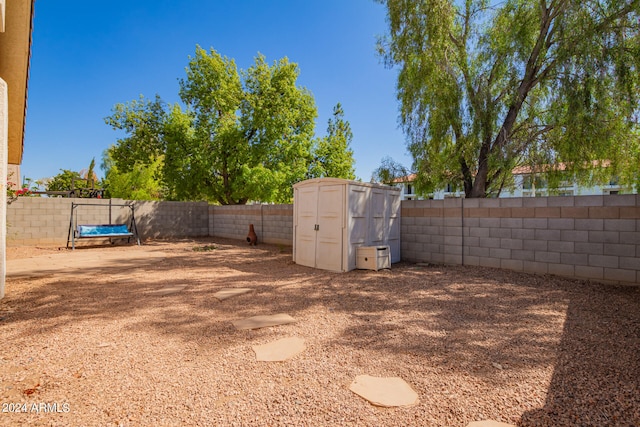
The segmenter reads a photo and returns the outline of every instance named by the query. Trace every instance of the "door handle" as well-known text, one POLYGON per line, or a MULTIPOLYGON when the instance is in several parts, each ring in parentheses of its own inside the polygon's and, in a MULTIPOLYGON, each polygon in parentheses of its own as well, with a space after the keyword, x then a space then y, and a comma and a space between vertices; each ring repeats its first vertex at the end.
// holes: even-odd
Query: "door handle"
POLYGON ((315 224, 314 226, 314 230, 317 231, 319 230, 319 224, 315 224))

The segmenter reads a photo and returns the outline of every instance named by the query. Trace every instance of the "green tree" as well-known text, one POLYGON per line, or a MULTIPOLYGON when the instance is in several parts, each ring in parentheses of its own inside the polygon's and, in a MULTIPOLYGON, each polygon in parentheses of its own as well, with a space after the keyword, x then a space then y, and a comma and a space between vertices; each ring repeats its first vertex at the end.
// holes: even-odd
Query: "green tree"
POLYGON ((95 158, 92 158, 88 168, 80 171, 79 174, 82 179, 86 180, 87 187, 91 188, 95 188, 100 186, 101 184, 97 175, 94 170, 95 168, 95 158))
POLYGON ((310 177, 329 177, 349 179, 355 179, 355 174, 353 152, 350 146, 353 136, 349 122, 344 119, 344 112, 340 103, 334 107, 333 114, 333 118, 329 119, 328 123, 327 134, 325 137, 318 139, 313 151, 313 160, 310 167, 310 177))
POLYGON ((105 118, 105 122, 115 129, 124 131, 128 136, 117 140, 117 144, 109 148, 109 159, 119 166, 122 171, 130 171, 138 164, 146 164, 154 162, 164 151, 165 144, 163 138, 165 123, 167 117, 166 106, 157 94, 153 100, 148 100, 141 95, 138 99, 125 104, 117 104, 113 107, 111 116, 105 118))
POLYGON ((310 93, 296 84, 299 73, 297 65, 284 58, 269 65, 261 54, 256 57, 253 65, 247 71, 238 71, 234 61, 222 56, 212 49, 208 52, 197 46, 195 56, 190 58, 185 79, 180 80, 180 97, 186 106, 184 110, 178 105, 166 106, 158 96, 152 101, 142 98, 127 104, 117 104, 106 121, 115 129, 124 130, 128 136, 119 140, 111 153, 118 170, 127 173, 138 164, 148 165, 163 156, 160 179, 167 192, 166 198, 177 200, 207 200, 226 205, 243 204, 250 200, 270 202, 288 202, 292 195, 292 184, 305 178, 309 165, 315 118, 317 114, 314 99, 310 93))
POLYGON ((408 169, 398 162, 388 156, 382 159, 381 164, 378 168, 374 170, 372 178, 373 181, 382 183, 388 185, 393 185, 409 178, 410 173, 408 169))
POLYGON ((86 181, 82 179, 79 172, 77 172, 65 169, 61 169, 61 173, 56 175, 46 182, 46 191, 69 191, 73 188, 86 188, 86 181))
POLYGON ((111 157, 111 151, 115 148, 113 147, 104 151, 101 167, 105 172, 105 177, 103 181, 103 186, 105 190, 105 196, 112 198, 120 198, 130 200, 162 200, 164 197, 164 193, 161 183, 156 177, 163 165, 161 157, 149 164, 138 163, 132 168, 130 172, 120 172, 111 157))
POLYGON ((506 0, 499 3, 487 0, 386 0, 389 36, 380 40, 379 49, 388 66, 399 66, 397 95, 401 106, 400 121, 408 137, 419 189, 426 193, 450 182, 459 182, 467 197, 484 197, 499 194, 501 189, 511 184, 511 170, 518 165, 529 165, 550 176, 550 184, 563 166, 568 174, 580 181, 617 175, 628 183, 637 179, 640 160, 640 140, 638 130, 640 43, 640 0, 506 0), (603 160, 608 166, 602 174, 603 160))

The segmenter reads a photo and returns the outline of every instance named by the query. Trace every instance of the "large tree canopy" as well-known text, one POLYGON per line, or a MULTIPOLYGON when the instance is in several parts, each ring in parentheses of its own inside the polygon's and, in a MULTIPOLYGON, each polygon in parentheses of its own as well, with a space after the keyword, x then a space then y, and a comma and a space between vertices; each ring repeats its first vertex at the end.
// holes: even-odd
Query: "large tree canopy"
POLYGON ((380 40, 379 48, 388 66, 399 66, 397 94, 401 106, 400 120, 408 139, 419 189, 426 193, 451 182, 464 189, 466 197, 484 197, 497 194, 510 183, 512 169, 519 165, 529 165, 552 176, 561 169, 582 181, 599 176, 596 172, 606 165, 606 176, 616 175, 626 184, 639 184, 640 144, 639 120, 640 46, 640 0, 460 0, 385 0, 390 34, 380 40))
POLYGON ((129 172, 138 164, 149 165, 162 156, 160 175, 169 200, 208 200, 223 204, 243 204, 250 200, 269 202, 289 202, 292 195, 292 185, 308 176, 313 156, 313 143, 315 120, 317 113, 314 99, 309 91, 297 85, 298 66, 284 58, 269 65, 261 54, 256 57, 253 65, 247 71, 238 71, 234 61, 222 56, 212 49, 208 52, 197 46, 195 57, 190 58, 186 78, 180 80, 180 96, 187 109, 174 105, 166 106, 158 96, 154 101, 143 98, 126 104, 116 105, 111 116, 106 119, 108 124, 127 133, 109 152, 120 172, 129 172))

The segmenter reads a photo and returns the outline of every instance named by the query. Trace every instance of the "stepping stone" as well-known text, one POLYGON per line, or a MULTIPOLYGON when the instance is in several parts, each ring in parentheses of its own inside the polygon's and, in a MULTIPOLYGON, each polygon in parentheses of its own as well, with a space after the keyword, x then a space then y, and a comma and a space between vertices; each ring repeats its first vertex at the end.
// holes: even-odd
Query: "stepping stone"
POLYGON ((283 361, 293 357, 301 352, 306 348, 304 344, 305 340, 298 337, 287 337, 267 344, 254 346, 252 347, 256 355, 256 361, 283 361))
POLYGON ((398 377, 389 377, 385 378, 366 375, 359 375, 351 384, 349 389, 365 399, 375 406, 387 407, 410 406, 417 404, 419 400, 417 394, 405 381, 398 377))
POLYGON ((96 346, 99 348, 111 347, 114 346, 114 343, 110 342, 104 342, 100 343, 96 346))
POLYGON ((487 420, 483 421, 477 421, 471 422, 466 426, 469 427, 515 427, 514 425, 506 423, 496 421, 492 420, 487 420))
POLYGON ((221 301, 234 296, 243 294, 252 291, 252 289, 250 288, 224 288, 213 295, 215 298, 221 301))
POLYGON ((249 329, 255 329, 272 326, 282 325, 295 322, 295 319, 288 314, 280 313, 281 314, 256 316, 238 320, 232 322, 236 329, 240 330, 249 329))
POLYGON ((155 295, 157 295, 162 296, 180 292, 186 288, 186 285, 177 285, 175 286, 169 286, 165 287, 155 290, 148 292, 155 295))

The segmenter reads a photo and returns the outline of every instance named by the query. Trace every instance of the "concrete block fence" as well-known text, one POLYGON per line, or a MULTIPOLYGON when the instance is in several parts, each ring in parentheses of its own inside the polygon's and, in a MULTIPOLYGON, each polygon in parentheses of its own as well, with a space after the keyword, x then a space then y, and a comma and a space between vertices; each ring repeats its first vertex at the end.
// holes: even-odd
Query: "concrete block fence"
POLYGON ((217 236, 245 240, 249 230, 249 224, 253 224, 260 243, 261 242, 287 245, 292 246, 293 238, 293 205, 255 205, 233 206, 213 206, 209 207, 209 224, 210 236, 217 236))
POLYGON ((404 201, 402 205, 402 227, 401 238, 403 260, 493 267, 526 272, 558 275, 611 283, 640 284, 640 196, 636 195, 485 199, 456 199, 413 201, 404 201))
MULTIPOLYGON (((211 206, 204 202, 167 202, 135 201, 136 224, 141 238, 146 239, 219 236, 244 240, 248 232, 249 224, 253 223, 261 242, 292 245, 293 233, 292 205, 211 206)), ((21 197, 7 207, 7 246, 40 245, 66 246, 71 212, 71 203, 89 203, 97 206, 80 206, 76 208, 77 224, 109 224, 109 200, 56 198, 21 197)), ((130 216, 129 208, 111 206, 111 223, 128 223, 130 216)), ((119 199, 111 199, 112 205, 129 203, 130 201, 119 199)), ((95 244, 97 239, 81 240, 78 244, 95 244)))
POLYGON ((141 238, 153 238, 158 239, 192 237, 201 237, 209 235, 208 221, 209 209, 208 203, 204 202, 167 202, 135 201, 135 212, 137 227, 141 238))
MULTIPOLYGON (((640 195, 611 195, 601 196, 484 199, 459 199, 402 201, 401 236, 402 259, 408 261, 493 267, 526 272, 549 274, 613 283, 640 284, 640 195)), ((215 236, 244 240, 252 223, 261 242, 288 245, 293 242, 293 205, 212 206, 204 202, 134 202, 138 227, 142 238, 170 238, 215 236)), ((66 245, 71 202, 87 202, 87 199, 43 198, 24 197, 15 201, 7 209, 7 245, 66 245)), ((90 200, 102 206, 78 208, 78 223, 108 223, 108 200, 90 200)), ((112 207, 112 223, 125 222, 128 218, 128 209, 112 207)), ((125 203, 115 198, 112 204, 125 203)))
MULTIPOLYGON (((107 224, 109 220, 109 200, 100 200, 52 198, 20 197, 7 207, 7 246, 34 245, 57 245, 62 246, 66 245, 70 220, 72 200, 78 203, 94 203, 101 206, 94 206, 78 207, 77 216, 78 224, 107 224)), ((119 223, 125 221, 125 215, 128 215, 128 208, 122 208, 113 206, 111 211, 112 223, 119 223)), ((112 200, 112 204, 122 204, 123 200, 112 200)))

